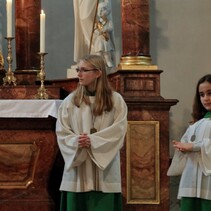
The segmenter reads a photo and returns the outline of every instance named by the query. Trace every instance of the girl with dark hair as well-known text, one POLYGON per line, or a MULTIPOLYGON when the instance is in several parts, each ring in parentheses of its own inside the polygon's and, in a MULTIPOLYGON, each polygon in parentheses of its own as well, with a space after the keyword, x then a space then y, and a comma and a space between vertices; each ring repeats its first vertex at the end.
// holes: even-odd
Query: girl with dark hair
POLYGON ((194 99, 192 117, 193 115, 193 124, 190 125, 183 136, 180 142, 175 140, 173 141, 173 145, 175 149, 180 151, 187 155, 187 159, 186 164, 182 173, 179 186, 178 195, 178 199, 181 199, 181 211, 206 211, 211 210, 211 74, 207 74, 200 79, 197 84, 196 89, 195 97, 194 99))

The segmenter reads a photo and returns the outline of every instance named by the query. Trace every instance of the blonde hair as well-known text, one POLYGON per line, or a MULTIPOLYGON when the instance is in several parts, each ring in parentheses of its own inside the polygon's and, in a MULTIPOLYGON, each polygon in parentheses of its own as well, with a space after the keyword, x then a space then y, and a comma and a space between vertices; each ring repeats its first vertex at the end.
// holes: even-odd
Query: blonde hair
MULTIPOLYGON (((106 72, 106 66, 104 60, 101 56, 97 55, 89 55, 80 59, 80 61, 82 61, 85 63, 87 63, 98 70, 102 72, 101 76, 96 79, 96 87, 95 100, 93 108, 93 114, 96 116, 100 115, 105 111, 111 111, 113 107, 112 94, 112 89, 108 80, 106 72)), ((73 104, 74 104, 78 107, 80 107, 81 103, 83 102, 88 105, 90 105, 89 97, 86 95, 86 91, 85 87, 79 84, 78 85, 78 86, 76 90, 75 89, 75 94, 73 98, 73 104)))

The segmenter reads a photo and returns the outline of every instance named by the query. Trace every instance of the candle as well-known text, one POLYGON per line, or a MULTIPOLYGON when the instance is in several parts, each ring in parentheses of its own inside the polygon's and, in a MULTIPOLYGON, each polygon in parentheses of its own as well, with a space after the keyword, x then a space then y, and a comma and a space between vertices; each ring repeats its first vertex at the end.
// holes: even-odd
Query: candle
POLYGON ((12 37, 12 0, 7 0, 6 6, 7 10, 7 37, 12 37))
POLYGON ((43 10, 41 10, 40 19, 40 53, 45 53, 45 14, 43 10))

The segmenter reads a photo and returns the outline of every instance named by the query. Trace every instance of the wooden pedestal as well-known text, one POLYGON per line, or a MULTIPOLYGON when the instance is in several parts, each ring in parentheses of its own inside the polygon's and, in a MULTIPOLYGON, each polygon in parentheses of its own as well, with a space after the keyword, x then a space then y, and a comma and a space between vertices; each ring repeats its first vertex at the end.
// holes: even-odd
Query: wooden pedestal
POLYGON ((154 210, 161 211, 169 211, 170 207, 169 192, 169 177, 166 175, 169 164, 169 109, 178 102, 178 100, 172 99, 165 99, 160 96, 160 70, 128 70, 120 70, 118 73, 110 78, 111 81, 116 90, 120 92, 126 101, 128 108, 128 128, 125 145, 121 152, 122 182, 124 205, 124 211, 150 211, 154 210))

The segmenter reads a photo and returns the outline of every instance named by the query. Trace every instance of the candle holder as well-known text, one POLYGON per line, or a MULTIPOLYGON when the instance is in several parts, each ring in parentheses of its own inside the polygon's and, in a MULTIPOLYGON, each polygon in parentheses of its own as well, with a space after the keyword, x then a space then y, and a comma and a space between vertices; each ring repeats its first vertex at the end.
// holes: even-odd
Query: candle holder
POLYGON ((8 65, 8 71, 6 73, 4 78, 3 79, 3 85, 5 86, 9 85, 13 85, 16 86, 16 79, 12 70, 12 60, 13 62, 12 53, 12 47, 11 43, 14 38, 15 37, 5 37, 5 38, 7 41, 8 52, 7 59, 6 58, 8 65))
POLYGON ((48 53, 38 53, 40 56, 40 71, 38 72, 38 76, 37 76, 39 79, 41 84, 39 90, 38 88, 38 92, 36 96, 37 99, 48 99, 48 94, 46 93, 47 89, 46 91, 44 84, 45 78, 45 71, 44 60, 44 56, 48 53))

